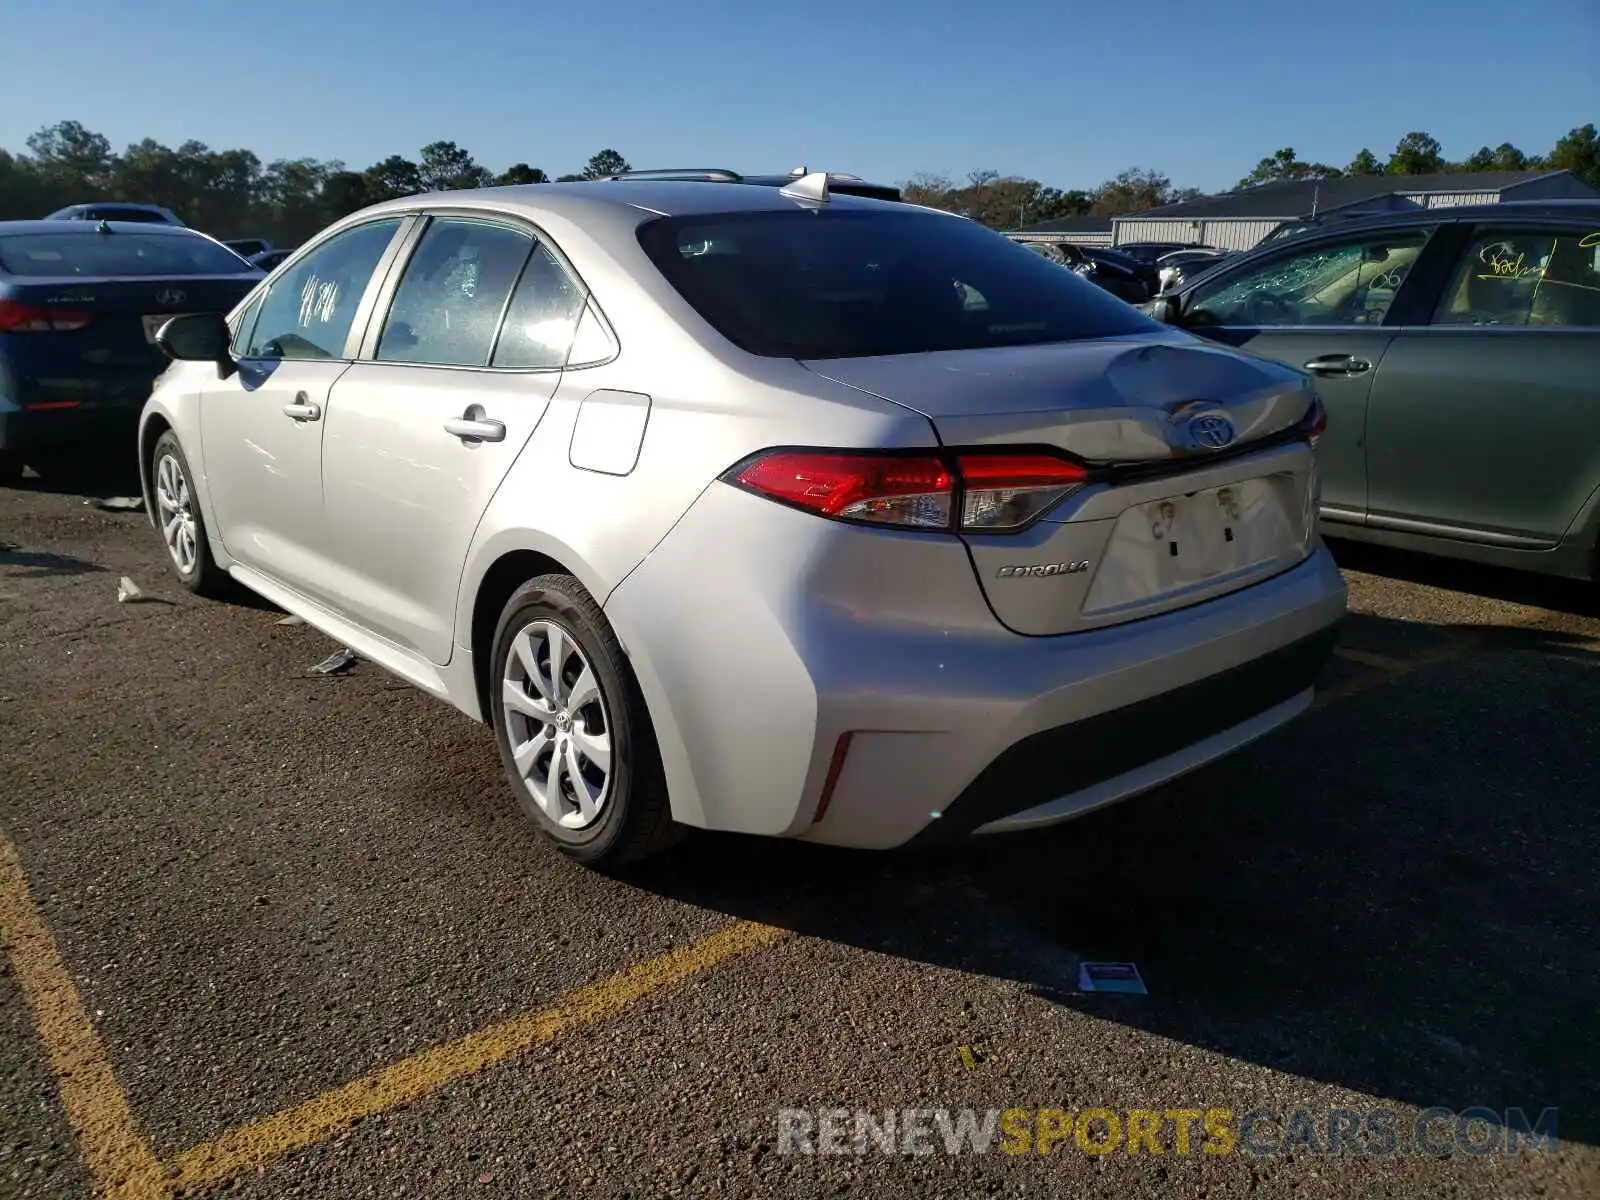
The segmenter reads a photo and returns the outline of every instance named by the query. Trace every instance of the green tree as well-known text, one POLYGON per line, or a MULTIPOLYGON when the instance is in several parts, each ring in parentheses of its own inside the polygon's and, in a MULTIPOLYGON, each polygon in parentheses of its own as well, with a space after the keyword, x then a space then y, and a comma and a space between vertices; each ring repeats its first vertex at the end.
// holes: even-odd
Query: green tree
POLYGON ((430 192, 468 189, 483 186, 490 178, 489 173, 475 162, 472 155, 452 141, 435 141, 423 147, 417 173, 422 189, 430 192))
POLYGON ((368 206, 374 202, 370 179, 366 173, 344 170, 329 174, 322 184, 320 200, 325 220, 330 223, 368 206))
POLYGON ((1552 170, 1570 170, 1594 187, 1600 190, 1600 136, 1593 122, 1571 130, 1557 141, 1551 152, 1542 161, 1541 165, 1552 170))
POLYGON ((496 177, 494 182, 500 185, 542 184, 549 181, 548 175, 541 169, 533 167, 526 163, 516 163, 496 177))
POLYGON ((1064 190, 1051 187, 1041 187, 1027 215, 1027 224, 1031 224, 1088 214, 1093 206, 1095 198, 1092 193, 1082 190, 1064 190))
POLYGON ((370 203, 415 194, 425 190, 417 164, 399 155, 392 155, 371 166, 363 173, 366 179, 370 203))
POLYGON ((1336 168, 1320 163, 1308 163, 1299 159, 1294 149, 1287 147, 1279 150, 1270 157, 1261 159, 1251 173, 1238 182, 1236 188, 1242 189, 1276 181, 1329 178, 1340 176, 1343 172, 1336 168))
POLYGON ((1472 154, 1461 164, 1461 168, 1468 171, 1518 171, 1527 169, 1530 160, 1528 156, 1510 143, 1503 143, 1494 149, 1484 146, 1472 154))
POLYGON ((1439 142, 1426 132, 1409 132, 1401 138, 1386 165, 1386 170, 1388 174, 1419 175, 1438 173, 1446 169, 1439 142))
POLYGON ((1111 216, 1123 215, 1152 209, 1170 202, 1173 192, 1170 178, 1153 170, 1145 168, 1130 168, 1100 186, 1096 191, 1091 211, 1094 215, 1111 216))
POLYGON ((1345 174, 1351 176, 1374 176, 1384 174, 1383 164, 1377 159, 1370 149, 1363 147, 1345 169, 1345 174))
POLYGON ((581 179, 594 180, 622 173, 631 169, 627 161, 615 149, 605 149, 591 157, 581 173, 581 179))
POLYGON ((29 137, 26 142, 35 168, 41 175, 79 188, 87 193, 102 194, 109 183, 114 159, 109 141, 103 135, 90 131, 79 122, 68 120, 44 128, 29 137))

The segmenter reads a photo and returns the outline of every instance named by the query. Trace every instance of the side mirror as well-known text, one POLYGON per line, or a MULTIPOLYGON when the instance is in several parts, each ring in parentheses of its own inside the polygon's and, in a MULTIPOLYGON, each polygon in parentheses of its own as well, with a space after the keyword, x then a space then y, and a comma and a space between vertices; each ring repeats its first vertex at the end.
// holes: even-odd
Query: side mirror
POLYGON ((1171 325, 1178 325, 1181 312, 1181 306, 1177 295, 1169 293, 1160 293, 1151 299, 1144 307, 1147 314, 1160 322, 1171 325))
POLYGON ((215 313, 198 313, 178 316, 167 321, 156 334, 156 344, 171 358, 178 361, 212 362, 217 363, 221 377, 226 378, 235 368, 230 352, 231 335, 223 315, 215 313))

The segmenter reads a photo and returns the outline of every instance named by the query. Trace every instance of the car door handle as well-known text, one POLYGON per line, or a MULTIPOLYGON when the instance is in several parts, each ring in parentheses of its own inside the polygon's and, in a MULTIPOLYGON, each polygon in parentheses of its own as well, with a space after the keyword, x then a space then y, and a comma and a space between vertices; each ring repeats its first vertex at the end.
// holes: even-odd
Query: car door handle
POLYGON ((1337 354, 1314 358, 1304 364, 1304 369, 1311 373, 1321 375, 1342 375, 1347 376, 1361 374, 1371 369, 1371 362, 1346 354, 1337 354))
POLYGON ((449 419, 444 422, 444 429, 453 436, 468 442, 499 442, 505 438, 506 430, 504 423, 489 419, 482 415, 482 409, 472 405, 462 417, 449 419))
POLYGON ((283 412, 294 420, 302 422, 319 420, 321 413, 320 406, 310 401, 306 393, 302 392, 297 394, 293 402, 283 406, 283 412))

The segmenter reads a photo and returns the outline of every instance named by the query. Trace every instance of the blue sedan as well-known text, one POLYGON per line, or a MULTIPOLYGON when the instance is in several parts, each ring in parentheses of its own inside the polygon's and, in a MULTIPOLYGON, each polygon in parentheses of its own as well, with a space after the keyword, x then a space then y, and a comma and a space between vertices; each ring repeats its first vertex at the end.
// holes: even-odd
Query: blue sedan
POLYGON ((87 442, 133 435, 143 403, 168 360, 153 341, 161 324, 180 313, 229 312, 265 273, 209 237, 185 227, 150 223, 43 220, 0 222, 0 484, 15 483, 25 466, 56 458, 87 442))

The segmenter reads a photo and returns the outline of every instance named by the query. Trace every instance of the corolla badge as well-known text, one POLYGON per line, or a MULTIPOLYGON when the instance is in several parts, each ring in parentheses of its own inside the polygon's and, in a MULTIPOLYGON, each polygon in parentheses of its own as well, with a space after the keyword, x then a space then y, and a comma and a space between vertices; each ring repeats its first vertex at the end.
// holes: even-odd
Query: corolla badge
POLYGON ((1090 565, 1089 560, 1070 560, 1068 561, 1045 564, 1002 566, 997 572, 998 578, 1047 578, 1065 574, 1075 574, 1087 571, 1090 565))
POLYGON ((186 294, 182 289, 168 288, 157 293, 156 300, 163 305, 179 305, 186 299, 186 294))

